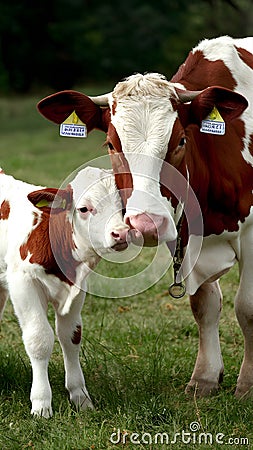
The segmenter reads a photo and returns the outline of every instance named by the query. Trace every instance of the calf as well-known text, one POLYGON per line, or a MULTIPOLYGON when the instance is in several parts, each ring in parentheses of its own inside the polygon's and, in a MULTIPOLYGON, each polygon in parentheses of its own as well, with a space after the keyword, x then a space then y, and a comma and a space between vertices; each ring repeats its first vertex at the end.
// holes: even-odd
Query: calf
POLYGON ((10 296, 22 330, 23 341, 32 366, 33 378, 30 397, 32 404, 31 414, 47 417, 52 415, 51 400, 52 396, 48 376, 48 365, 54 342, 54 333, 47 319, 47 308, 50 301, 53 305, 56 317, 56 331, 63 351, 65 370, 65 383, 70 395, 70 399, 75 405, 84 409, 93 406, 85 385, 84 377, 80 366, 79 357, 82 324, 81 313, 85 295, 85 278, 98 262, 102 254, 114 250, 121 250, 127 247, 126 239, 128 227, 122 221, 120 197, 111 172, 95 168, 87 167, 78 173, 74 179, 65 189, 43 188, 22 182, 0 171, 0 319, 8 296, 10 296))

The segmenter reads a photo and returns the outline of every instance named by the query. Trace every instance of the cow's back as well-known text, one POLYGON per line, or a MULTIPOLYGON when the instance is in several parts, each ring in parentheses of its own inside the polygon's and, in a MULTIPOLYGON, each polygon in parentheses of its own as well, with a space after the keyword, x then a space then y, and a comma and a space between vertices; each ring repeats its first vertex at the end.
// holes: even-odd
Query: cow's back
POLYGON ((189 54, 185 62, 181 65, 176 74, 172 78, 170 81, 180 83, 188 89, 195 90, 205 89, 210 86, 221 86, 239 92, 248 99, 253 97, 253 92, 251 88, 253 80, 253 46, 253 37, 238 39, 234 39, 227 36, 223 36, 212 39, 206 39, 200 42, 189 54))

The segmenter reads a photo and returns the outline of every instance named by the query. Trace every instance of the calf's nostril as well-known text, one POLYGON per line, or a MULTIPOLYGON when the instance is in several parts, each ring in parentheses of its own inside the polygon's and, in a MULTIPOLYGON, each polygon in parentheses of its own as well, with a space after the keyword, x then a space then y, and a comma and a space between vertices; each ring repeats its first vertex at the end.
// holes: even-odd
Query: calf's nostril
POLYGON ((111 235, 115 240, 119 240, 120 238, 120 237, 119 233, 118 233, 114 231, 113 232, 112 230, 111 235))
POLYGON ((112 238, 117 241, 124 242, 126 242, 128 231, 128 227, 127 229, 117 230, 118 231, 113 230, 111 233, 112 238))

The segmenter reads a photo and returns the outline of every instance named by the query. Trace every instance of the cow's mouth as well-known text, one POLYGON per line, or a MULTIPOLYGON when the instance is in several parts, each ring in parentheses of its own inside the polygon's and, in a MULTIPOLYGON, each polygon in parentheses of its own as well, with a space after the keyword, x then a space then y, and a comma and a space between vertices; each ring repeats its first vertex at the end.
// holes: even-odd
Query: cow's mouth
POLYGON ((113 246, 112 247, 111 246, 112 250, 119 252, 125 250, 127 247, 128 249, 128 243, 126 242, 120 242, 122 243, 117 243, 113 246))

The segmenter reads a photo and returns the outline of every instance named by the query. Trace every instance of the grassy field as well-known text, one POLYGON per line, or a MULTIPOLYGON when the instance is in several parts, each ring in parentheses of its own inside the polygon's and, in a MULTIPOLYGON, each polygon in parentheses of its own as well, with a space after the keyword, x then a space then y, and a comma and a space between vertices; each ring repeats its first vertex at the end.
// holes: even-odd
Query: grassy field
MULTIPOLYGON (((56 341, 49 369, 53 398, 54 416, 49 420, 30 417, 29 393, 31 380, 29 360, 23 347, 20 330, 9 301, 0 330, 0 446, 1 450, 30 449, 42 450, 135 449, 204 449, 253 448, 253 404, 249 401, 237 401, 233 395, 243 353, 243 339, 235 317, 233 303, 238 281, 238 269, 234 268, 222 281, 224 304, 220 330, 225 369, 224 381, 219 393, 214 397, 202 399, 185 397, 184 390, 193 368, 197 351, 198 333, 190 309, 188 299, 173 300, 168 296, 167 289, 171 277, 169 271, 150 289, 133 297, 112 299, 87 295, 83 313, 84 331, 82 345, 81 361, 86 378, 87 385, 95 406, 95 411, 76 412, 70 404, 64 386, 63 362, 60 347, 56 341)), ((105 138, 101 132, 93 132, 86 141, 59 137, 57 126, 49 123, 36 112, 35 105, 43 94, 36 97, 0 99, 0 164, 6 172, 31 183, 53 186, 58 186, 72 171, 85 162, 106 153, 106 149, 102 147, 105 138)), ((134 267, 130 264, 114 264, 114 272, 119 276, 126 277, 134 267)), ((102 262, 98 270, 109 276, 112 270, 112 263, 102 262)), ((151 257, 151 249, 145 249, 139 257, 138 264, 151 257)), ((54 315, 50 307, 49 320, 53 325, 54 315)))

